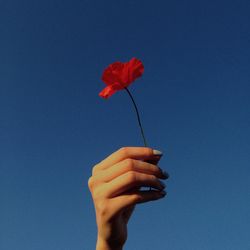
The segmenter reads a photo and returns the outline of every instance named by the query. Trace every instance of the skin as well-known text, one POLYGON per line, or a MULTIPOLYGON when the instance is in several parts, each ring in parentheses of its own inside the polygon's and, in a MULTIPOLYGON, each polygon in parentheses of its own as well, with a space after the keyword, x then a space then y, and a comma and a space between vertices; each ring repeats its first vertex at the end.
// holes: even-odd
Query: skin
POLYGON ((88 186, 91 193, 95 208, 98 233, 97 239, 96 250, 121 250, 127 239, 127 225, 137 203, 143 203, 163 198, 166 193, 164 192, 165 184, 159 179, 167 179, 168 177, 167 173, 163 173, 161 169, 156 165, 160 159, 161 156, 154 155, 152 148, 140 147, 124 147, 115 152, 93 167, 91 176, 88 181, 88 186), (140 187, 149 187, 154 188, 144 191, 140 191, 140 187))

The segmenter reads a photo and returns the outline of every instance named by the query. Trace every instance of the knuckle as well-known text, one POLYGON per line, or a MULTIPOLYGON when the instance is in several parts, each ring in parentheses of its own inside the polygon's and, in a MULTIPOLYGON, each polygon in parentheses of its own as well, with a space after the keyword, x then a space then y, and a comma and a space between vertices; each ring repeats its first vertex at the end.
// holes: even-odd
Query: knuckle
POLYGON ((127 155, 128 155, 129 148, 127 147, 122 147, 118 150, 121 155, 125 157, 127 155))
POLYGON ((127 179, 129 183, 136 183, 138 181, 137 174, 135 172, 131 171, 130 170, 127 174, 127 179))
POLYGON ((96 170, 96 164, 92 169, 92 175, 94 175, 96 170))
POLYGON ((92 190, 94 185, 94 182, 93 177, 90 177, 88 180, 88 184, 89 190, 92 190))
POLYGON ((125 165, 128 170, 133 170, 134 168, 134 160, 129 158, 125 160, 125 165))
POLYGON ((92 175, 95 175, 98 170, 98 166, 100 165, 97 164, 93 166, 92 171, 92 175))

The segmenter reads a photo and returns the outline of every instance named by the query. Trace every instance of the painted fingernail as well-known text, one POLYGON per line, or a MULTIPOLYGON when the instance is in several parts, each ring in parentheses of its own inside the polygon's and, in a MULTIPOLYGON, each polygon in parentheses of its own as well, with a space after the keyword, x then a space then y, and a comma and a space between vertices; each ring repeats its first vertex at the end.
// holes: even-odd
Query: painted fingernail
POLYGON ((166 179, 170 178, 169 177, 169 174, 164 170, 159 167, 160 170, 162 174, 165 178, 166 179))
POLYGON ((160 184, 164 189, 166 187, 165 182, 164 184, 161 180, 160 183, 160 184))
POLYGON ((162 156, 164 154, 160 151, 155 149, 153 149, 153 154, 157 156, 162 156))
POLYGON ((166 197, 166 191, 160 191, 159 194, 164 197, 165 195, 166 197))
POLYGON ((162 172, 163 174, 166 178, 167 180, 169 178, 169 174, 164 170, 162 172))

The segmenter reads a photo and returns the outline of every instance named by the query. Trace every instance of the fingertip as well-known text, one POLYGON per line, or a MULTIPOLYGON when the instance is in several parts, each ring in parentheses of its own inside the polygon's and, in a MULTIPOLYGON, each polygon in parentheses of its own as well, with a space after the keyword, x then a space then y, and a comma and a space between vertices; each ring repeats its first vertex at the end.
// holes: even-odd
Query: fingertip
POLYGON ((137 204, 141 203, 144 203, 152 201, 161 199, 165 197, 167 193, 165 192, 167 191, 160 191, 152 190, 150 191, 142 191, 138 192, 140 193, 137 197, 137 203, 136 201, 137 204), (140 196, 140 199, 138 199, 139 198, 140 196))
POLYGON ((163 177, 163 179, 168 179, 170 177, 169 173, 158 166, 158 167, 160 170, 163 177))
POLYGON ((159 192, 159 194, 161 197, 165 197, 167 193, 167 192, 163 190, 159 192))
POLYGON ((160 156, 160 158, 163 154, 160 150, 154 149, 153 150, 153 155, 156 156, 160 156))

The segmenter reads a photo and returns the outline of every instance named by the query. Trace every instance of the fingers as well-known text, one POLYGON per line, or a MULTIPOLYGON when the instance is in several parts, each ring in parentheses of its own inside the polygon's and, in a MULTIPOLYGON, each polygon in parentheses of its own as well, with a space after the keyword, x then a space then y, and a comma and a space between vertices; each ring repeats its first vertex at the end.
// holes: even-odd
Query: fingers
POLYGON ((132 171, 137 172, 154 175, 159 178, 163 179, 167 179, 168 177, 167 173, 163 172, 158 166, 145 162, 138 160, 130 159, 126 159, 104 170, 99 171, 94 177, 97 181, 99 179, 100 181, 105 182, 109 182, 119 176, 127 172, 132 171))
POLYGON ((163 190, 165 188, 165 184, 159 180, 156 176, 137 172, 131 171, 130 171, 119 176, 106 184, 100 185, 99 189, 99 191, 97 186, 97 189, 98 193, 102 193, 101 195, 107 198, 112 198, 119 195, 124 194, 122 193, 127 192, 133 188, 144 187, 149 187, 154 188, 159 190, 163 190))
POLYGON ((115 211, 120 211, 121 209, 125 209, 128 207, 133 206, 140 203, 145 203, 151 201, 157 200, 165 197, 167 192, 163 191, 149 190, 151 191, 137 191, 122 195, 112 199, 112 207, 113 207, 115 211))
POLYGON ((145 160, 145 162, 150 163, 156 165, 157 165, 159 161, 161 158, 161 156, 157 157, 151 159, 145 160))
POLYGON ((158 152, 150 148, 144 147, 123 147, 112 154, 98 164, 93 168, 92 174, 94 175, 98 171, 106 169, 111 166, 118 163, 119 162, 128 158, 140 160, 150 160, 156 159, 154 160, 160 159, 161 155, 159 151, 158 152))
POLYGON ((98 232, 102 239, 109 239, 126 234, 126 225, 134 209, 136 204, 160 199, 164 197, 166 193, 162 190, 166 187, 160 179, 167 179, 168 175, 165 173, 156 165, 161 157, 162 153, 146 147, 127 147, 118 150, 95 166, 92 171, 92 175, 87 182, 94 202, 98 232), (142 191, 140 187, 149 187, 156 190, 142 191))

